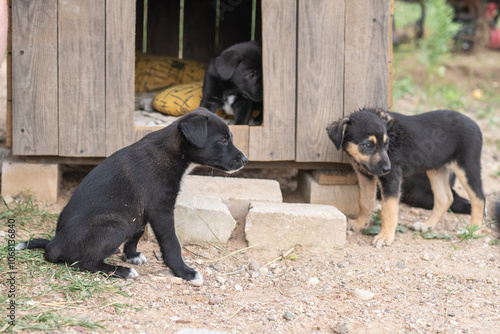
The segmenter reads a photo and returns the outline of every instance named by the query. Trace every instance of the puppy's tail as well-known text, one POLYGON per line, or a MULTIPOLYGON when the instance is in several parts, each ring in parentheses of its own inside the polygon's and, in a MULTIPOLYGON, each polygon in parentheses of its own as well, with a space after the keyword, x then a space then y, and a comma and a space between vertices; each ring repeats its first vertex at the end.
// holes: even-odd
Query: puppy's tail
POLYGON ((46 239, 36 238, 38 239, 33 239, 23 242, 22 242, 15 246, 15 249, 18 250, 41 248, 45 249, 48 244, 49 244, 50 240, 46 239))

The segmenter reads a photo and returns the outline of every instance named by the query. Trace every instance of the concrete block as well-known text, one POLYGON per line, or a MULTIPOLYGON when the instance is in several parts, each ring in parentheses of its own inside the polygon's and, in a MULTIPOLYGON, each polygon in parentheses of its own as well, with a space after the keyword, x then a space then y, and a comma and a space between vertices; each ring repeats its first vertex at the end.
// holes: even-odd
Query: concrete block
POLYGON ((183 184, 181 194, 200 194, 219 197, 228 208, 234 218, 243 218, 247 215, 250 202, 259 201, 281 203, 283 199, 278 181, 273 180, 234 178, 216 177, 188 175, 183 180, 183 184))
POLYGON ((346 218, 339 210, 332 206, 313 204, 252 202, 249 212, 246 219, 245 232, 249 246, 253 246, 258 244, 257 248, 281 249, 288 249, 297 245, 305 247, 336 248, 340 248, 344 247, 346 239, 346 218))
POLYGON ((353 217, 357 216, 359 212, 359 189, 358 185, 322 185, 318 183, 310 173, 301 171, 298 176, 298 186, 300 191, 306 202, 313 204, 323 204, 335 206, 337 208, 346 216, 353 217))
POLYGON ((176 233, 180 241, 184 243, 195 242, 227 243, 227 242, 236 226, 236 222, 229 211, 226 205, 219 198, 206 196, 198 194, 181 194, 177 199, 174 214, 176 233))
POLYGON ((52 202, 57 202, 59 186, 61 178, 61 170, 59 164, 33 163, 28 163, 14 157, 8 157, 3 161, 2 166, 1 189, 2 196, 15 196, 23 192, 33 194, 37 200, 52 202))

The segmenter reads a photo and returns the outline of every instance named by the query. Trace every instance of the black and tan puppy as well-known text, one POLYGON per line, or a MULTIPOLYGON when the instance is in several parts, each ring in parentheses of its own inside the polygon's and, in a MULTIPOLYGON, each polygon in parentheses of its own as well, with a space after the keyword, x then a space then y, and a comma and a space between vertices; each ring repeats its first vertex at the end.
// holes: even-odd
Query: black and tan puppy
POLYGON ((382 208, 381 212, 382 224, 381 232, 374 238, 374 245, 389 245, 393 243, 398 220, 398 210, 402 178, 418 173, 427 173, 434 195, 434 204, 432 213, 426 222, 414 224, 415 229, 422 231, 432 228, 441 220, 453 201, 449 178, 451 168, 466 190, 471 202, 472 211, 470 224, 481 226, 485 207, 485 199, 483 194, 481 176, 481 164, 482 134, 477 124, 467 117, 455 111, 439 110, 412 116, 372 109, 362 109, 341 120, 332 123, 327 129, 328 134, 338 150, 342 148, 351 157, 352 165, 357 173, 360 189, 360 214, 353 224, 354 230, 361 230, 370 222, 378 182, 382 193, 382 208))
POLYGON ((65 262, 83 271, 98 272, 119 277, 134 277, 138 275, 134 269, 107 264, 103 261, 111 255, 124 243, 123 256, 124 261, 135 264, 140 264, 146 262, 144 255, 137 251, 137 244, 143 233, 146 223, 150 224, 161 249, 164 263, 171 269, 175 275, 187 280, 202 278, 198 271, 188 267, 182 259, 180 245, 174 230, 174 208, 183 175, 192 163, 210 166, 228 172, 240 170, 248 160, 244 154, 233 145, 231 131, 222 119, 205 109, 200 108, 182 117, 162 130, 149 134, 139 141, 118 151, 106 159, 88 174, 77 188, 59 217, 55 237, 51 240, 35 239, 19 244, 16 249, 45 248, 45 259, 50 262, 65 262))
POLYGON ((237 125, 244 125, 249 123, 254 104, 262 102, 263 98, 262 65, 262 48, 260 44, 254 41, 250 41, 236 44, 226 49, 219 55, 211 59, 204 77, 203 90, 203 96, 200 106, 206 108, 215 113, 217 109, 223 109, 228 113, 234 112, 234 123, 237 125))

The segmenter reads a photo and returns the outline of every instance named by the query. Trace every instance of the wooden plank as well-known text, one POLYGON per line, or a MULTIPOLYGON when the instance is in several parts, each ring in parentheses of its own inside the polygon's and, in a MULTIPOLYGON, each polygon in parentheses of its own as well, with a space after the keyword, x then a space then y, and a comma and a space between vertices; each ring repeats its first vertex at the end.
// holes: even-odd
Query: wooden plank
POLYGON ((251 40, 252 8, 252 0, 228 1, 220 1, 219 37, 218 50, 219 52, 237 43, 251 40))
POLYGON ((105 2, 100 0, 90 0, 86 1, 74 0, 59 0, 58 12, 59 62, 59 155, 64 156, 85 156, 90 157, 105 156, 106 152, 105 137, 105 31, 105 2))
POLYGON ((390 3, 390 27, 391 25, 389 40, 390 38, 389 49, 389 81, 388 104, 389 108, 392 108, 393 104, 393 42, 392 44, 393 36, 393 31, 392 26, 393 28, 394 14, 394 0, 391 0, 390 3))
MULTIPOLYGON (((391 30, 390 1, 368 0, 348 0, 346 4, 345 62, 344 101, 344 115, 348 115, 357 110, 364 107, 377 107, 388 109, 390 100, 389 93, 390 50, 392 42, 390 35, 391 30)), ((343 160, 347 161, 344 153, 343 160)))
POLYGON ((134 61, 135 57, 134 48, 134 26, 130 24, 124 24, 124 22, 132 22, 135 18, 135 0, 107 0, 106 3, 106 155, 108 156, 117 150, 133 143, 134 127, 134 61))
POLYGON ((335 162, 342 161, 342 151, 337 151, 329 139, 325 129, 327 125, 343 116, 343 89, 344 67, 344 30, 345 0, 319 0, 313 1, 299 0, 298 28, 297 93, 297 110, 296 161, 328 161, 335 162))
POLYGON ((148 1, 147 43, 147 52, 155 54, 173 56, 177 57, 179 52, 179 28, 180 6, 180 0, 172 0, 168 1, 162 0, 156 0, 152 1, 148 1))
POLYGON ((349 165, 343 164, 338 167, 339 168, 328 170, 313 170, 312 175, 317 182, 322 185, 354 185, 358 183, 357 176, 353 169, 349 165))
POLYGON ((249 145, 248 147, 249 139, 249 126, 245 125, 231 125, 230 130, 233 135, 233 141, 234 145, 248 157, 249 151, 249 145))
POLYGON ((345 83, 344 114, 349 114, 358 109, 367 106, 388 108, 389 96, 389 73, 391 40, 390 35, 391 28, 390 7, 390 1, 368 0, 350 0, 346 2, 345 65, 345 83))
POLYGON ((258 127, 250 127, 249 142, 249 159, 255 161, 295 160, 295 121, 296 99, 296 65, 297 5, 296 0, 283 1, 279 0, 268 0, 262 2, 262 15, 264 91, 264 118, 263 125, 258 127))
POLYGON ((57 49, 57 0, 37 1, 20 0, 12 2, 12 103, 12 149, 14 155, 58 155, 58 120, 57 49))
POLYGON ((215 1, 211 0, 184 0, 184 8, 183 53, 183 58, 201 61, 208 62, 215 53, 215 36, 216 12, 215 1))

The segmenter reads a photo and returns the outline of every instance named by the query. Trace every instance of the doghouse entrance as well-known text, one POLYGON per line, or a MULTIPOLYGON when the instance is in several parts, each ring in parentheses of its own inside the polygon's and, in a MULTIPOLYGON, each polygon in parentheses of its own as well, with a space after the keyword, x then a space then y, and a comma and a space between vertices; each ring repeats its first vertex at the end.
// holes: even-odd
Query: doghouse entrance
MULTIPOLYGON (((136 32, 135 49, 136 53, 135 74, 135 125, 141 127, 155 127, 168 125, 178 117, 198 107, 201 97, 202 84, 205 68, 210 59, 219 52, 236 43, 252 40, 262 41, 262 31, 261 0, 136 0, 136 32)), ((219 111, 220 116, 230 121, 231 116, 219 111)))

